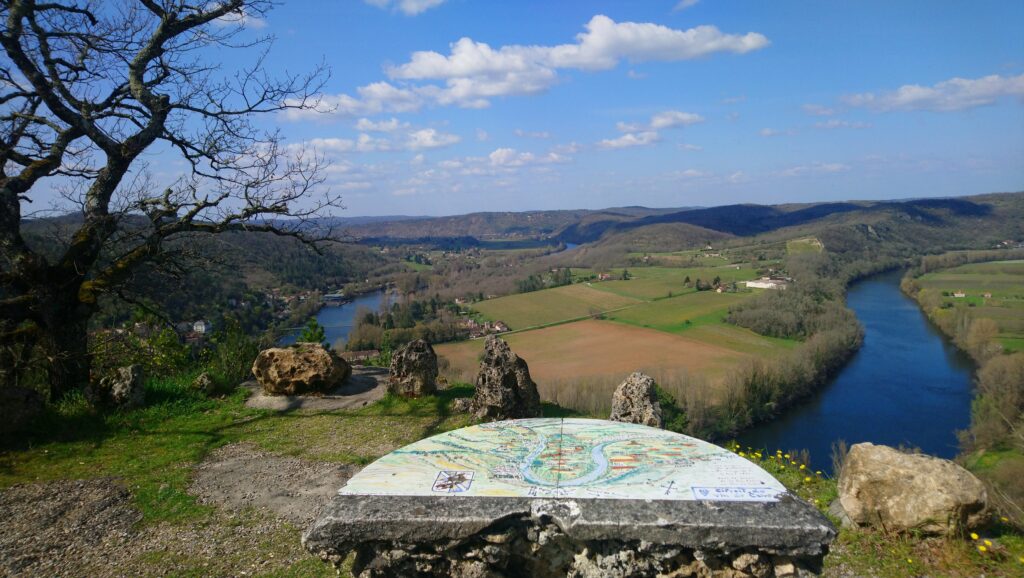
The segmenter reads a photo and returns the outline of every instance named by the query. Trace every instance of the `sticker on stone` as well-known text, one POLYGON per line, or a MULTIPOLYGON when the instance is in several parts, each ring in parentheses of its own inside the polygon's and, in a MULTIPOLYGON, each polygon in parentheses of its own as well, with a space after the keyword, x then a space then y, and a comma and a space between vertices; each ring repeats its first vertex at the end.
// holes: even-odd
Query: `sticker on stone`
POLYGON ((460 493, 468 491, 472 483, 474 471, 449 471, 443 470, 438 473, 432 488, 433 492, 452 493, 460 493))

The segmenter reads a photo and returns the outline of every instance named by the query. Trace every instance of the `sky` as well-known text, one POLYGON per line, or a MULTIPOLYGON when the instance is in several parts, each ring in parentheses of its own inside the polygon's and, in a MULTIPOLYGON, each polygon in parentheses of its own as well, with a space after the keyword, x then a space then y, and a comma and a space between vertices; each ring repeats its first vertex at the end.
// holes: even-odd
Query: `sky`
MULTIPOLYGON (((277 37, 265 67, 271 72, 303 72, 323 61, 332 69, 317 111, 278 113, 260 122, 280 130, 292 148, 313 147, 331 161, 325 184, 344 196, 345 216, 462 214, 467 212, 591 208, 632 205, 667 207, 950 196, 1024 190, 1024 2, 870 1, 805 2, 737 2, 714 0, 559 1, 421 0, 307 0, 284 3, 261 18, 244 18, 244 33, 277 37)), ((225 50, 224 67, 249 63, 254 54, 225 50)))

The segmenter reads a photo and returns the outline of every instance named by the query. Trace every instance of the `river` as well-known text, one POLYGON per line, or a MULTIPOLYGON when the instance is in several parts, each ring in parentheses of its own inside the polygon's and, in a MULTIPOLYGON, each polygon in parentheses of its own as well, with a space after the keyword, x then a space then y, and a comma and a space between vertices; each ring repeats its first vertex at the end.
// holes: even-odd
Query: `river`
MULTIPOLYGON (((330 305, 322 307, 317 314, 316 318, 319 324, 324 327, 327 344, 333 345, 340 339, 346 340, 354 325, 355 317, 357 311, 364 308, 379 312, 383 300, 388 299, 388 294, 382 290, 358 296, 351 301, 340 305, 330 305)), ((294 343, 302 328, 293 331, 279 340, 279 345, 288 345, 294 343)))
POLYGON ((738 439, 741 444, 770 450, 809 449, 814 469, 831 470, 831 444, 839 439, 851 444, 865 441, 893 446, 903 445, 919 448, 926 453, 950 459, 958 453, 956 432, 969 426, 972 392, 973 363, 929 322, 916 303, 899 290, 902 271, 893 271, 868 278, 853 285, 848 292, 847 303, 865 328, 864 345, 832 381, 813 396, 788 409, 777 419, 744 432, 738 439))

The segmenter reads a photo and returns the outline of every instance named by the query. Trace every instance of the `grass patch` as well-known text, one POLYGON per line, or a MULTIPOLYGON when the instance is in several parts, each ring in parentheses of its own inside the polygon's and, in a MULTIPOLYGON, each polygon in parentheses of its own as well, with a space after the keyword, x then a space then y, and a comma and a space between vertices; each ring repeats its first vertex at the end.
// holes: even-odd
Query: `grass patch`
MULTIPOLYGON (((715 267, 680 268, 668 267, 639 267, 628 270, 632 278, 628 281, 616 280, 606 281, 592 284, 595 289, 645 301, 662 298, 692 291, 685 283, 687 276, 693 284, 698 278, 710 283, 717 275, 723 284, 753 279, 757 277, 756 270, 740 266, 720 266, 715 267)), ((611 272, 616 275, 622 271, 616 269, 611 272)))
POLYGON ((635 299, 597 290, 585 284, 575 284, 555 288, 503 297, 475 303, 471 306, 488 319, 503 321, 515 330, 556 323, 561 321, 596 315, 606 311, 632 305, 639 302, 635 299))

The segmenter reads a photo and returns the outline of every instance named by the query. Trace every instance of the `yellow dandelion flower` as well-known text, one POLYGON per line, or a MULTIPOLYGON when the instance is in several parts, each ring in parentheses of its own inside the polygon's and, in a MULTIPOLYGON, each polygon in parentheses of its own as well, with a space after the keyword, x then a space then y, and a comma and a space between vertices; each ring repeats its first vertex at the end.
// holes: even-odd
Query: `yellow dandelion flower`
POLYGON ((984 544, 987 546, 992 546, 992 542, 990 540, 986 539, 985 541, 984 539, 984 544))
POLYGON ((1009 521, 1007 517, 1003 516, 1001 516, 1000 519, 1000 521, 1005 523, 1009 521))
POLYGON ((815 471, 815 474, 819 476, 822 475, 822 471, 818 470, 819 471, 815 471))
POLYGON ((1020 563, 1024 564, 1024 556, 1022 556, 1018 558, 1019 562, 1022 562, 1020 563))
POLYGON ((977 540, 979 539, 979 535, 976 533, 973 532, 969 534, 972 540, 977 540))
POLYGON ((806 465, 805 464, 801 464, 799 469, 802 470, 806 469, 806 465))
POLYGON ((790 454, 786 454, 783 456, 787 459, 790 459, 790 454))
POLYGON ((790 464, 795 466, 796 465, 798 464, 794 461, 791 461, 790 464))
POLYGON ((986 546, 982 545, 980 545, 977 547, 978 551, 983 553, 987 551, 987 550, 986 546))
POLYGON ((907 558, 907 563, 912 565, 913 561, 911 558, 907 558))

